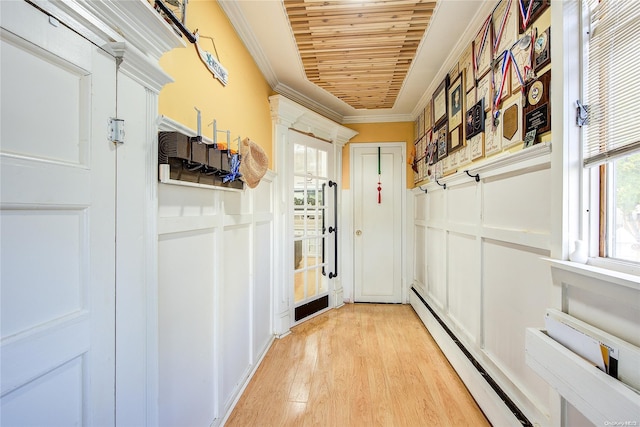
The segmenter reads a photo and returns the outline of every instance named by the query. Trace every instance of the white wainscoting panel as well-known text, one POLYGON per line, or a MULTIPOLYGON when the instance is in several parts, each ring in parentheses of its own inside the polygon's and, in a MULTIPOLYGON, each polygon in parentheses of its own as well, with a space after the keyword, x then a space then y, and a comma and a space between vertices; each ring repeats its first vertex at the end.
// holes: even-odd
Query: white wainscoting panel
POLYGON ((480 206, 476 203, 476 199, 479 192, 479 187, 474 180, 458 186, 454 186, 446 190, 448 207, 447 208, 447 220, 449 223, 473 225, 478 224, 480 206))
POLYGON ((223 260, 223 278, 220 289, 222 316, 222 327, 221 346, 223 350, 222 371, 222 393, 221 400, 226 407, 235 397, 234 392, 238 391, 250 370, 251 363, 252 323, 251 314, 249 273, 251 269, 251 254, 249 246, 250 229, 248 225, 224 230, 224 247, 221 256, 223 260), (233 351, 224 351, 224 349, 233 349, 233 351))
POLYGON ((190 425, 210 425, 215 417, 215 385, 214 364, 215 358, 213 341, 215 312, 214 307, 214 268, 216 231, 211 230, 200 230, 191 232, 160 235, 158 244, 159 272, 158 307, 159 325, 159 418, 161 426, 190 425))
POLYGON ((484 226, 510 230, 520 230, 524 232, 535 232, 548 234, 550 230, 551 213, 550 208, 551 179, 550 169, 547 167, 531 171, 527 170, 523 173, 505 174, 490 178, 483 182, 483 201, 482 205, 483 213, 482 220, 484 226))
POLYGON ((447 256, 446 249, 446 231, 430 228, 427 233, 426 244, 427 249, 426 251, 428 272, 427 283, 429 295, 440 308, 447 308, 447 295, 446 268, 447 256))
POLYGON ((255 227, 253 241, 253 263, 254 267, 253 276, 253 291, 252 295, 253 305, 253 318, 252 316, 253 337, 252 362, 258 361, 267 348, 273 337, 273 331, 271 323, 272 319, 271 313, 272 271, 273 260, 270 245, 273 233, 271 221, 263 223, 257 223, 255 227))
MULTIPOLYGON (((414 262, 412 283, 432 310, 447 326, 475 360, 470 366, 478 363, 509 398, 520 414, 534 424, 547 425, 549 418, 549 386, 525 364, 525 331, 527 327, 541 327, 544 323, 544 315, 553 295, 548 264, 542 258, 550 256, 551 200, 550 145, 539 145, 532 149, 487 159, 471 171, 480 175, 480 182, 461 171, 439 180, 448 185, 446 189, 434 182, 426 185, 427 193, 417 188, 413 190, 415 207, 412 227, 414 235, 414 262), (422 274, 426 275, 427 293, 418 285, 423 282, 422 274)), ((495 392, 490 382, 478 383, 468 384, 477 399, 491 415, 498 405, 509 411, 501 395, 495 392), (486 396, 493 396, 490 404, 486 396)), ((428 317, 432 315, 419 306, 425 302, 413 297, 410 303, 428 317)), ((452 344, 441 342, 449 339, 447 334, 438 334, 436 339, 443 348, 452 344)))
POLYGON ((481 273, 480 258, 478 254, 476 237, 450 232, 447 245, 448 271, 448 306, 449 314, 460 330, 465 333, 470 342, 475 343, 479 341, 481 330, 481 288, 480 283, 481 273))

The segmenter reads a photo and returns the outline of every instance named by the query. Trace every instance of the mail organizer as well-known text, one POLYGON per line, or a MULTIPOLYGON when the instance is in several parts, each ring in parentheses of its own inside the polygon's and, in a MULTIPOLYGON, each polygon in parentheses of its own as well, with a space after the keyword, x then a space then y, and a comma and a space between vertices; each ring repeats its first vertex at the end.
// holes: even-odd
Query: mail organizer
POLYGON ((204 142, 201 136, 190 136, 174 131, 161 131, 158 135, 158 160, 161 172, 161 178, 168 165, 170 180, 180 181, 228 188, 243 189, 243 182, 238 179, 224 183, 224 178, 231 173, 231 153, 227 150, 218 149, 216 144, 204 142))

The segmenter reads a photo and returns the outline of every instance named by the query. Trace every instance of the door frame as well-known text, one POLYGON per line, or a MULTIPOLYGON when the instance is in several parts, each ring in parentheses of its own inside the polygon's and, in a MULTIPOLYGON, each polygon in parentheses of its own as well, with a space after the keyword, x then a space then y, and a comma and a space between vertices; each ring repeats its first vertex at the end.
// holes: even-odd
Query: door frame
POLYGON ((350 278, 350 298, 348 298, 351 302, 355 302, 355 241, 354 237, 355 223, 355 202, 357 199, 353 185, 354 181, 355 162, 355 151, 360 148, 395 147, 400 147, 402 159, 400 195, 401 201, 400 211, 401 221, 401 303, 408 303, 407 278, 407 214, 407 193, 406 182, 407 178, 406 165, 407 151, 405 142, 368 142, 366 143, 349 144, 349 170, 350 194, 348 198, 349 202, 349 206, 343 206, 341 213, 348 225, 347 229, 343 231, 343 242, 345 243, 343 251, 343 265, 348 266, 348 270, 343 268, 344 276, 350 278))

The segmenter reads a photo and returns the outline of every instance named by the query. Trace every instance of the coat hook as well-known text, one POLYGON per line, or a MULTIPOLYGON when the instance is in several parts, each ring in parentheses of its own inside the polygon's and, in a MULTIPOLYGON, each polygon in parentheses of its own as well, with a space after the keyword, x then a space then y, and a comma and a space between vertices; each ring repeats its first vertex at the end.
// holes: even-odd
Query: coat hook
POLYGON ((442 184, 440 184, 438 180, 437 181, 437 177, 435 180, 436 184, 440 185, 439 186, 443 187, 444 190, 446 190, 447 186, 446 187, 446 183, 442 184))
POLYGON ((426 194, 428 193, 428 190, 427 189, 423 189, 422 186, 417 187, 426 194))
POLYGON ((480 180, 480 178, 479 174, 472 175, 469 171, 470 170, 465 170, 466 174, 471 177, 476 179, 474 180, 477 182, 481 181, 480 180))

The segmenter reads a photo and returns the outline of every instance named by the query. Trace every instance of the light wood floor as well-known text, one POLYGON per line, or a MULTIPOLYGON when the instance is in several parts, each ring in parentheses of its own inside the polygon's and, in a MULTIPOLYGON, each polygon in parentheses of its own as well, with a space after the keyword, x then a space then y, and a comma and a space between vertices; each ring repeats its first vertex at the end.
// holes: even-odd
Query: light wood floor
POLYGON ((400 426, 404 427, 431 426, 486 426, 490 425, 411 307, 407 305, 347 304, 341 308, 327 312, 294 328, 289 336, 274 342, 228 420, 225 426, 334 426, 338 427, 400 426))

